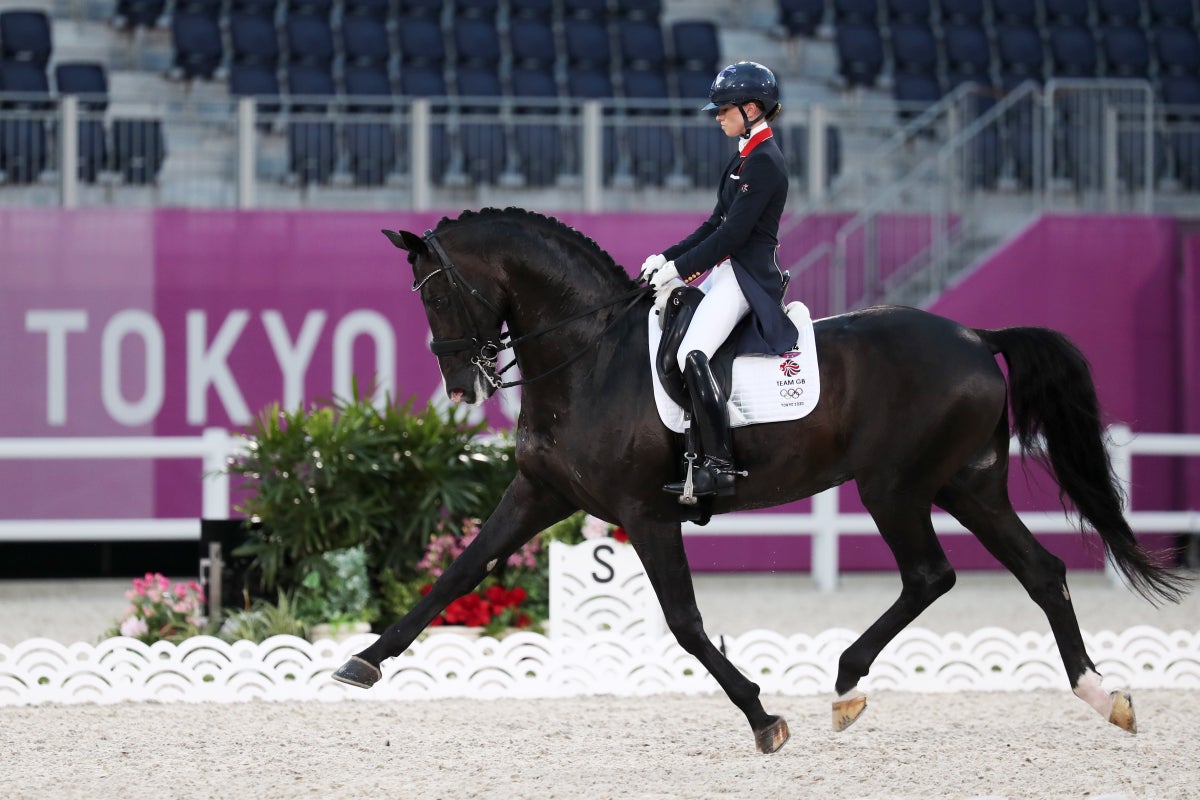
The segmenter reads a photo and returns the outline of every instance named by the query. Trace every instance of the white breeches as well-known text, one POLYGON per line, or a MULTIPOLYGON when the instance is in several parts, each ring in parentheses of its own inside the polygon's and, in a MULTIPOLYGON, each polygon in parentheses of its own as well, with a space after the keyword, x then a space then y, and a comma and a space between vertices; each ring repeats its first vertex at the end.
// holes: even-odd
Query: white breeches
POLYGON ((683 370, 688 352, 699 350, 711 359, 715 352, 725 341, 736 326, 749 311, 749 306, 741 290, 730 261, 726 260, 713 269, 699 285, 705 296, 698 306, 690 326, 677 351, 678 366, 683 370))

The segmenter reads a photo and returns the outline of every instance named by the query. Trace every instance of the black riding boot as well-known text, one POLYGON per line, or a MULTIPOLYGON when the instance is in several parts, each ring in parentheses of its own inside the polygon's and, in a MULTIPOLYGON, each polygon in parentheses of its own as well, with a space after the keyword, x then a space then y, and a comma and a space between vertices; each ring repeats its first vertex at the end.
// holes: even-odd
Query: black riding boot
POLYGON ((692 407, 692 421, 699 444, 701 458, 698 464, 694 462, 689 466, 690 475, 683 481, 668 483, 663 487, 666 492, 679 495, 681 504, 694 504, 696 497, 710 495, 729 496, 735 493, 734 481, 737 474, 732 461, 732 442, 726 398, 711 371, 707 356, 699 350, 687 354, 684 372, 692 407))

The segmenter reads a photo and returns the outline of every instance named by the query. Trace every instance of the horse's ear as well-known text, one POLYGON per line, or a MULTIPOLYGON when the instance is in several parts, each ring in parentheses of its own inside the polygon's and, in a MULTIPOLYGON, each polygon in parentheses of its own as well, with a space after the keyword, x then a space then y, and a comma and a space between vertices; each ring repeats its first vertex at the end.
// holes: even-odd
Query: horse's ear
POLYGON ((427 247, 423 239, 415 234, 407 231, 394 231, 383 229, 382 232, 393 244, 397 248, 402 249, 414 254, 419 255, 427 253, 427 247))

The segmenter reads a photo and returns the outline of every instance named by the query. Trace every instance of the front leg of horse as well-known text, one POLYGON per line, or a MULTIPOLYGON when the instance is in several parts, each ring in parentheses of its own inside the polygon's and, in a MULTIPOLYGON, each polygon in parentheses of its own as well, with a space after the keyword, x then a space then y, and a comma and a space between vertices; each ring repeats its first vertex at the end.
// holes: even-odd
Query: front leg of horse
POLYGON ((403 653, 416 638, 450 603, 474 589, 487 575, 493 565, 504 560, 539 532, 569 515, 573 510, 557 497, 541 491, 519 475, 509 487, 497 508, 481 528, 477 537, 451 564, 435 582, 429 593, 401 619, 387 628, 374 643, 352 657, 333 674, 334 679, 361 688, 369 688, 382 678, 381 662, 403 653))
POLYGON ((718 650, 704 630, 696 600, 679 524, 652 531, 629 529, 629 533, 661 605, 668 625, 681 647, 696 658, 711 674, 734 704, 744 713, 754 733, 756 748, 762 753, 772 753, 780 749, 790 736, 786 721, 781 717, 767 713, 759 700, 760 687, 749 679, 718 650))

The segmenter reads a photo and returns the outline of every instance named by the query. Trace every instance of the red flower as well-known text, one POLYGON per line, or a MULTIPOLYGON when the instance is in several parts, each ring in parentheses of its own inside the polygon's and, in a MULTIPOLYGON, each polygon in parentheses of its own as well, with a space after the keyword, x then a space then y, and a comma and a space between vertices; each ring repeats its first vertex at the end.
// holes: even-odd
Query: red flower
POLYGON ((489 604, 478 593, 471 593, 455 600, 446 608, 442 615, 446 624, 472 626, 484 626, 490 621, 492 616, 489 604))
POLYGON ((622 527, 615 527, 611 533, 612 538, 619 542, 628 542, 629 539, 627 534, 622 527))

